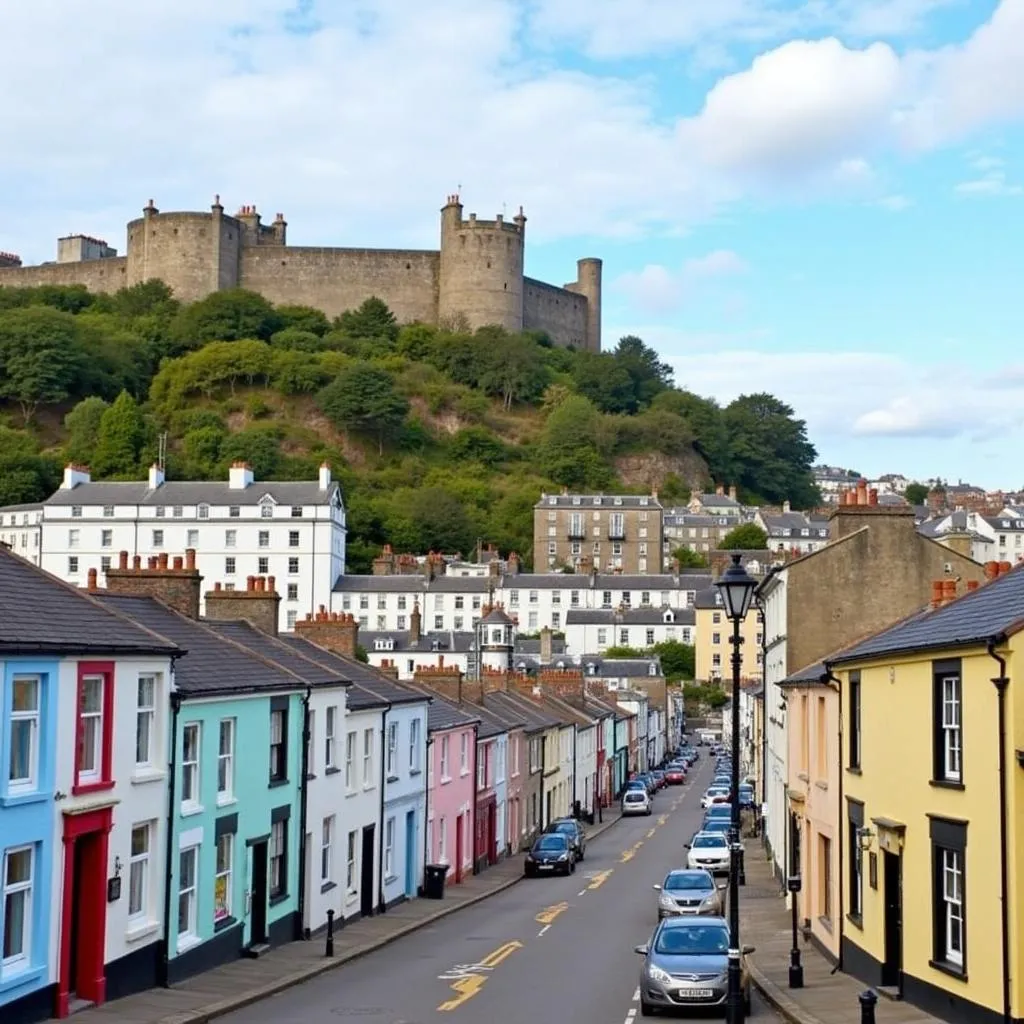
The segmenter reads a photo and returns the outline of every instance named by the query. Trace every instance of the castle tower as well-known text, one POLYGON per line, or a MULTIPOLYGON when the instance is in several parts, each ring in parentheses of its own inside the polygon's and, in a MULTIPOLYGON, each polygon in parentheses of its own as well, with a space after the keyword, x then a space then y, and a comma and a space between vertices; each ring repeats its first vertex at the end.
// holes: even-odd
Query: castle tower
POLYGON ((523 330, 524 246, 526 218, 521 210, 510 223, 500 214, 493 220, 479 220, 475 213, 463 220, 463 207, 457 195, 451 195, 442 211, 438 305, 438 319, 441 324, 464 316, 472 329, 487 325, 499 325, 511 331, 523 330))
POLYGON ((577 261, 578 269, 576 291, 587 299, 586 350, 594 352, 601 352, 602 259, 596 258, 584 258, 577 261))

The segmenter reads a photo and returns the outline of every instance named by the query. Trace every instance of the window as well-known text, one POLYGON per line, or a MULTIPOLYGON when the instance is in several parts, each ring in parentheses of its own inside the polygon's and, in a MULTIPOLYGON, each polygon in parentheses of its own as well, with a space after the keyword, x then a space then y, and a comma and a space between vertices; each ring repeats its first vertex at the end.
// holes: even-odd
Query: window
POLYGON ((129 867, 128 895, 130 920, 148 920, 150 907, 150 852, 152 826, 148 823, 133 826, 131 834, 131 847, 129 867))
POLYGON ((3 927, 2 955, 0 955, 0 976, 5 977, 28 967, 31 959, 31 929, 33 913, 33 889, 34 851, 31 845, 7 850, 3 860, 3 916, 0 922, 3 927))
MULTIPOLYGON (((283 708, 274 708, 272 703, 270 722, 270 782, 284 782, 287 777, 287 710, 283 708)), ((288 698, 283 698, 286 703, 288 698)))
POLYGON ((187 539, 186 543, 187 547, 195 549, 198 548, 199 531, 195 529, 189 529, 187 532, 187 539))
POLYGON ((164 531, 161 529, 152 531, 152 547, 158 549, 163 548, 164 544, 164 531))
POLYGON ((260 510, 261 518, 273 518, 273 506, 268 503, 261 505, 260 510))
POLYGON ((165 518, 165 506, 157 506, 155 509, 155 516, 158 518, 165 518))
POLYGON ((820 917, 827 921, 832 921, 832 875, 831 840, 826 836, 819 834, 818 839, 819 873, 819 888, 818 911, 820 917))
POLYGON ((15 676, 12 682, 11 691, 10 751, 7 777, 9 793, 37 788, 39 771, 41 696, 42 682, 39 676, 15 676))
POLYGON ((73 518, 82 518, 82 506, 72 506, 71 514, 73 518))
POLYGON ((110 717, 107 713, 107 705, 112 693, 112 675, 88 674, 82 673, 79 683, 79 705, 76 786, 94 785, 104 780, 109 775, 110 763, 110 717))
POLYGON ((282 896, 286 893, 287 871, 286 865, 287 857, 287 820, 281 820, 273 823, 271 829, 269 857, 270 867, 270 882, 269 893, 271 900, 282 896))
POLYGON ((196 888, 198 860, 198 847, 191 847, 180 852, 179 859, 178 888, 178 946, 193 944, 198 941, 197 926, 197 892, 196 888))
POLYGON ((852 800, 848 800, 848 846, 847 850, 848 870, 848 897, 847 901, 849 917, 859 924, 863 913, 863 851, 861 845, 860 831, 864 824, 864 805, 852 800))
POLYGON ((336 769, 336 738, 337 706, 326 707, 325 724, 325 766, 326 770, 336 769))
POLYGON ((477 785, 479 789, 483 789, 487 787, 487 766, 488 754, 491 747, 485 746, 481 752, 479 745, 477 747, 477 785))
POLYGON ((302 506, 292 506, 290 510, 290 514, 292 518, 301 518, 303 514, 302 506))
POLYGON ((261 575, 266 575, 269 571, 269 557, 259 557, 257 561, 257 573, 261 575))
POLYGON ((221 804, 229 802, 233 799, 233 784, 234 774, 233 770, 235 727, 235 719, 222 719, 219 724, 218 771, 217 803, 221 804))
POLYGON ((288 541, 289 547, 298 548, 300 543, 299 539, 300 535, 298 530, 290 530, 288 536, 288 541))
POLYGON ((934 781, 958 784, 962 782, 962 687, 959 661, 946 661, 933 664, 934 722, 934 781))
POLYGON ((848 681, 849 699, 848 719, 849 753, 848 763, 850 768, 859 769, 861 765, 861 678, 859 670, 850 673, 848 681))
POLYGON ((409 745, 409 768, 410 772, 416 772, 420 770, 420 723, 419 719, 414 719, 410 722, 409 745))
POLYGON ((959 973, 966 973, 966 925, 965 876, 967 827, 966 823, 934 818, 930 821, 933 868, 933 957, 936 962, 959 973))
POLYGON ((225 557, 225 568, 224 570, 226 575, 234 575, 236 571, 236 559, 233 557, 225 557))
POLYGON ((229 518, 240 518, 240 506, 229 506, 229 518))
POLYGON ((297 618, 297 611, 293 609, 286 612, 286 628, 290 630, 294 629, 297 618))
POLYGON ((374 740, 374 731, 372 728, 364 729, 363 742, 363 758, 362 781, 364 788, 369 788, 373 786, 373 762, 374 740))
POLYGON ((349 831, 347 838, 346 869, 346 888, 349 893, 356 893, 356 857, 358 833, 354 831, 349 831))
POLYGON ((294 583, 289 583, 287 586, 287 599, 289 602, 298 601, 298 585, 294 583))
POLYGON ((76 548, 80 547, 80 529, 70 529, 68 532, 68 548, 76 548))
POLYGON ((108 505, 102 507, 102 515, 105 517, 113 517, 115 512, 114 506, 108 505))
POLYGON ((231 920, 233 859, 234 847, 234 834, 226 833, 217 837, 214 896, 214 925, 231 920))
POLYGON ((469 745, 467 736, 464 732, 460 738, 461 742, 460 749, 460 774, 464 775, 469 771, 468 758, 468 749, 469 745))
POLYGON ((357 735, 355 731, 347 732, 346 741, 345 780, 346 788, 351 791, 355 789, 354 761, 356 750, 357 735))
POLYGON ((79 571, 79 560, 77 556, 69 556, 67 562, 69 575, 77 575, 79 571))
POLYGON ((392 722, 388 724, 387 743, 387 775, 389 779, 397 778, 397 757, 398 735, 398 722, 392 722))
POLYGON ((333 855, 335 824, 336 817, 332 815, 323 819, 322 824, 322 832, 320 874, 322 884, 331 883, 334 875, 333 864, 333 855))
POLYGON ((449 764, 449 736, 442 736, 441 740, 440 755, 440 778, 442 782, 450 779, 449 764))
POLYGON ((445 865, 448 861, 447 857, 446 828, 447 822, 446 818, 441 817, 438 824, 438 861, 445 865))
POLYGON ((200 754, 201 724, 197 722, 186 723, 183 730, 182 765, 182 788, 181 799, 183 808, 197 807, 200 803, 200 768, 199 764, 200 754))
POLYGON ((290 557, 288 560, 288 574, 295 575, 299 573, 299 558, 295 557, 290 557))
POLYGON ((393 878, 395 874, 394 869, 395 818, 391 817, 386 820, 385 830, 384 873, 386 878, 393 878))
POLYGON ((112 546, 112 530, 108 529, 101 530, 101 547, 108 548, 112 546))
POLYGON ((135 758, 137 767, 150 767, 153 763, 154 720, 155 712, 156 678, 151 675, 144 675, 139 677, 137 685, 136 740, 136 751, 135 758))
POLYGON ((225 547, 232 548, 237 547, 237 530, 233 529, 229 529, 225 531, 225 547))

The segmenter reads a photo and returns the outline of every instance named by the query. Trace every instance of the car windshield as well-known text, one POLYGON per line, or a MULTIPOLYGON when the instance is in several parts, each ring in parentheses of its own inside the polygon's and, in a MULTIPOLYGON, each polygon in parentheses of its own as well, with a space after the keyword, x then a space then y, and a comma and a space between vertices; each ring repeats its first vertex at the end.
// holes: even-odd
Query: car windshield
POLYGON ((553 823, 549 828, 551 832, 564 833, 571 833, 576 831, 576 826, 575 822, 566 821, 553 823))
POLYGON ((712 834, 703 834, 695 837, 692 844, 693 849, 704 848, 725 847, 727 843, 724 836, 712 834))
POLYGON ((714 805, 708 809, 707 814, 708 818, 720 818, 725 819, 730 817, 732 809, 730 804, 721 803, 714 805))
POLYGON ((704 825, 703 831, 711 833, 725 833, 730 829, 731 825, 730 821, 719 819, 708 820, 704 825))
POLYGON ((567 841, 566 837, 560 834, 550 834, 540 838, 535 844, 534 849, 541 851, 551 851, 564 850, 567 846, 567 841))
POLYGON ((666 878, 663 888, 667 891, 698 890, 708 890, 713 889, 714 885, 710 877, 703 873, 686 873, 671 874, 666 878))
POLYGON ((707 794, 709 796, 719 796, 728 793, 728 787, 724 786, 713 786, 708 789, 707 794))
POLYGON ((729 934, 727 928, 715 926, 674 925, 670 927, 663 926, 659 931, 654 948, 655 953, 669 955, 691 956, 700 955, 722 955, 728 953, 729 943, 729 934))

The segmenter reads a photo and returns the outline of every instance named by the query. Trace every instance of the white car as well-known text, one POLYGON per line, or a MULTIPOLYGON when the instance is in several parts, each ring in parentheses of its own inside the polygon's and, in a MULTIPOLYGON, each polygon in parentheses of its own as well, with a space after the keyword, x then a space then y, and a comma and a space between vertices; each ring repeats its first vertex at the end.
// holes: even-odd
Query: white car
POLYGON ((688 852, 687 864, 690 869, 703 869, 715 874, 723 874, 729 871, 731 859, 731 854, 727 837, 719 833, 702 833, 695 834, 692 841, 688 846, 688 852))
POLYGON ((701 805, 703 809, 707 809, 713 803, 718 802, 722 802, 722 799, 728 797, 729 791, 729 786, 723 786, 713 785, 706 790, 701 799, 701 805))
POLYGON ((651 798, 645 790, 639 789, 629 789, 622 795, 622 816, 637 815, 652 815, 652 803, 651 798))

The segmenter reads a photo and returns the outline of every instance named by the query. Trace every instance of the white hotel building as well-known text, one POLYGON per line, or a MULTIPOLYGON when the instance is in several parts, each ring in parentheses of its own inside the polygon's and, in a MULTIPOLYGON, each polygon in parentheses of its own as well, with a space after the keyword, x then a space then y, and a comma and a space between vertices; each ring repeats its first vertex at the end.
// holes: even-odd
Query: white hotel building
POLYGON ((316 481, 256 481, 249 465, 239 462, 231 466, 228 481, 166 481, 162 468, 153 465, 146 481, 93 482, 87 469, 68 465, 60 488, 41 505, 0 508, 0 541, 16 534, 12 548, 47 571, 75 585, 84 587, 90 567, 98 570, 100 587, 104 585, 104 570, 116 564, 120 550, 145 558, 180 555, 190 548, 196 550, 196 564, 204 578, 204 592, 219 582, 224 589, 244 589, 247 576, 274 576, 281 597, 279 628, 290 631, 297 620, 321 605, 330 606, 334 582, 345 572, 346 516, 341 490, 325 463, 316 481))

